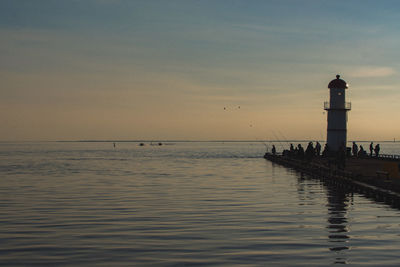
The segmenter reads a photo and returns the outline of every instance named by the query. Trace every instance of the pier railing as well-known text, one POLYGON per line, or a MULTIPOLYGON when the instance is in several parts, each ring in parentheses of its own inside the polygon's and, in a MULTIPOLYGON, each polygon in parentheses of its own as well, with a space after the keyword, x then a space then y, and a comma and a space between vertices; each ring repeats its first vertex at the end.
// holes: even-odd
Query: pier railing
POLYGON ((383 159, 396 160, 400 160, 400 155, 394 155, 384 154, 380 154, 378 157, 378 158, 383 159))
MULTIPOLYGON (((374 159, 372 158, 383 160, 396 160, 400 161, 400 155, 390 154, 379 154, 377 158, 374 153, 371 157, 369 154, 367 154, 369 155, 364 158, 370 158, 374 159)), ((283 156, 283 154, 277 152, 276 155, 279 156, 283 156)))

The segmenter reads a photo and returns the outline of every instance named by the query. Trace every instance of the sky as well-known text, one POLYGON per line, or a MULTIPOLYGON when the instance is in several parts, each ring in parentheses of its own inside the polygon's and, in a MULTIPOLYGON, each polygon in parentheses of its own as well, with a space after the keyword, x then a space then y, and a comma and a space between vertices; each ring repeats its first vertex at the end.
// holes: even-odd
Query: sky
POLYGON ((52 0, 30 1, 0 0, 0 141, 89 140, 252 140, 295 139, 326 140, 327 116, 322 103, 329 100, 328 84, 338 73, 349 85, 345 99, 353 104, 348 116, 348 140, 400 140, 399 114, 400 84, 400 1, 357 0, 346 1, 304 0, 252 0, 148 0, 138 1, 108 0, 62 1, 52 0))

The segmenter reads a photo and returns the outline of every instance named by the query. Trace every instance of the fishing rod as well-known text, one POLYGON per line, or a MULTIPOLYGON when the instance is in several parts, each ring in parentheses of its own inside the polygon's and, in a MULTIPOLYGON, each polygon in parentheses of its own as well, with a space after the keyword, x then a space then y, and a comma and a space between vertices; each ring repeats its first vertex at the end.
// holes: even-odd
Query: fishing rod
MULTIPOLYGON (((269 141, 266 141, 270 144, 268 144, 264 141, 262 141, 262 142, 266 148, 267 151, 265 152, 269 152, 270 148, 273 144, 270 138, 265 139, 269 141)), ((268 135, 269 134, 265 135, 268 136, 268 135)))
MULTIPOLYGON (((273 145, 273 143, 271 139, 272 138, 268 138, 268 141, 269 145, 267 144, 263 141, 264 146, 267 148, 267 152, 269 151, 269 147, 273 145)), ((277 138, 276 134, 272 131, 274 130, 269 130, 266 135, 269 136, 270 136, 271 131, 272 132, 274 136, 274 137, 279 144, 281 142, 278 139, 280 138, 277 138)), ((282 144, 279 145, 282 146, 282 144)))
POLYGON ((256 139, 257 142, 261 142, 267 149, 268 147, 268 146, 264 141, 257 138, 256 139))
POLYGON ((282 151, 285 150, 285 149, 281 142, 274 131, 272 130, 271 130, 273 134, 276 139, 277 143, 278 142, 282 149, 282 151))
POLYGON ((284 140, 288 146, 289 148, 291 144, 285 136, 285 135, 278 130, 278 132, 284 139, 284 140))
MULTIPOLYGON (((265 141, 261 140, 260 140, 265 147, 266 148, 266 152, 269 152, 270 151, 270 147, 274 144, 273 143, 270 138, 269 138, 265 139, 265 141), (270 144, 265 143, 267 142, 270 144)), ((266 136, 269 136, 269 134, 266 134, 266 136)))
POLYGON ((269 152, 269 147, 264 141, 257 138, 256 137, 256 141, 259 142, 260 142, 265 146, 266 152, 269 152))
MULTIPOLYGON (((264 142, 266 141, 260 140, 253 132, 252 135, 254 135, 255 138, 254 139, 258 142, 260 142, 265 146, 266 152, 269 152, 270 148, 269 150, 270 146, 269 145, 264 142)), ((253 128, 252 128, 253 130, 255 129, 253 128)), ((239 108, 240 110, 240 105, 239 108)))

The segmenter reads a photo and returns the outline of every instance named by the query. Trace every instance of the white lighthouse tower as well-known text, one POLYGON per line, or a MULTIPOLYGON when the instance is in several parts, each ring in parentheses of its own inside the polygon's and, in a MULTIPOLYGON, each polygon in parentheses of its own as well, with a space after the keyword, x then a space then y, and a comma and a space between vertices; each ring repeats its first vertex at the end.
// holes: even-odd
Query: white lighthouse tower
POLYGON ((330 101, 324 103, 324 108, 327 112, 327 144, 331 152, 332 151, 338 151, 342 145, 346 146, 347 138, 347 111, 351 110, 351 103, 345 101, 345 91, 348 87, 346 82, 344 80, 340 79, 340 75, 336 75, 336 79, 332 80, 327 87, 330 89, 330 101))

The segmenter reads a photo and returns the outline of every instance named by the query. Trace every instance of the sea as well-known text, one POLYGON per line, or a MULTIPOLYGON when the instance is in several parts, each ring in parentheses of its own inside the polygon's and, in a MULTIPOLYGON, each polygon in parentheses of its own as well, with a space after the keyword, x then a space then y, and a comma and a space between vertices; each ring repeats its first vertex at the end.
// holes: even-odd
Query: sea
MULTIPOLYGON (((330 266, 337 265, 364 266, 400 266, 400 210, 360 194, 326 184, 322 181, 263 159, 264 152, 274 143, 279 151, 290 146, 288 142, 168 142, 154 142, 118 142, 91 142, 0 142, 0 266, 330 266)), ((400 154, 400 143, 381 143, 381 153, 400 154)), ((366 142, 362 145, 367 149, 370 143, 366 142)))

